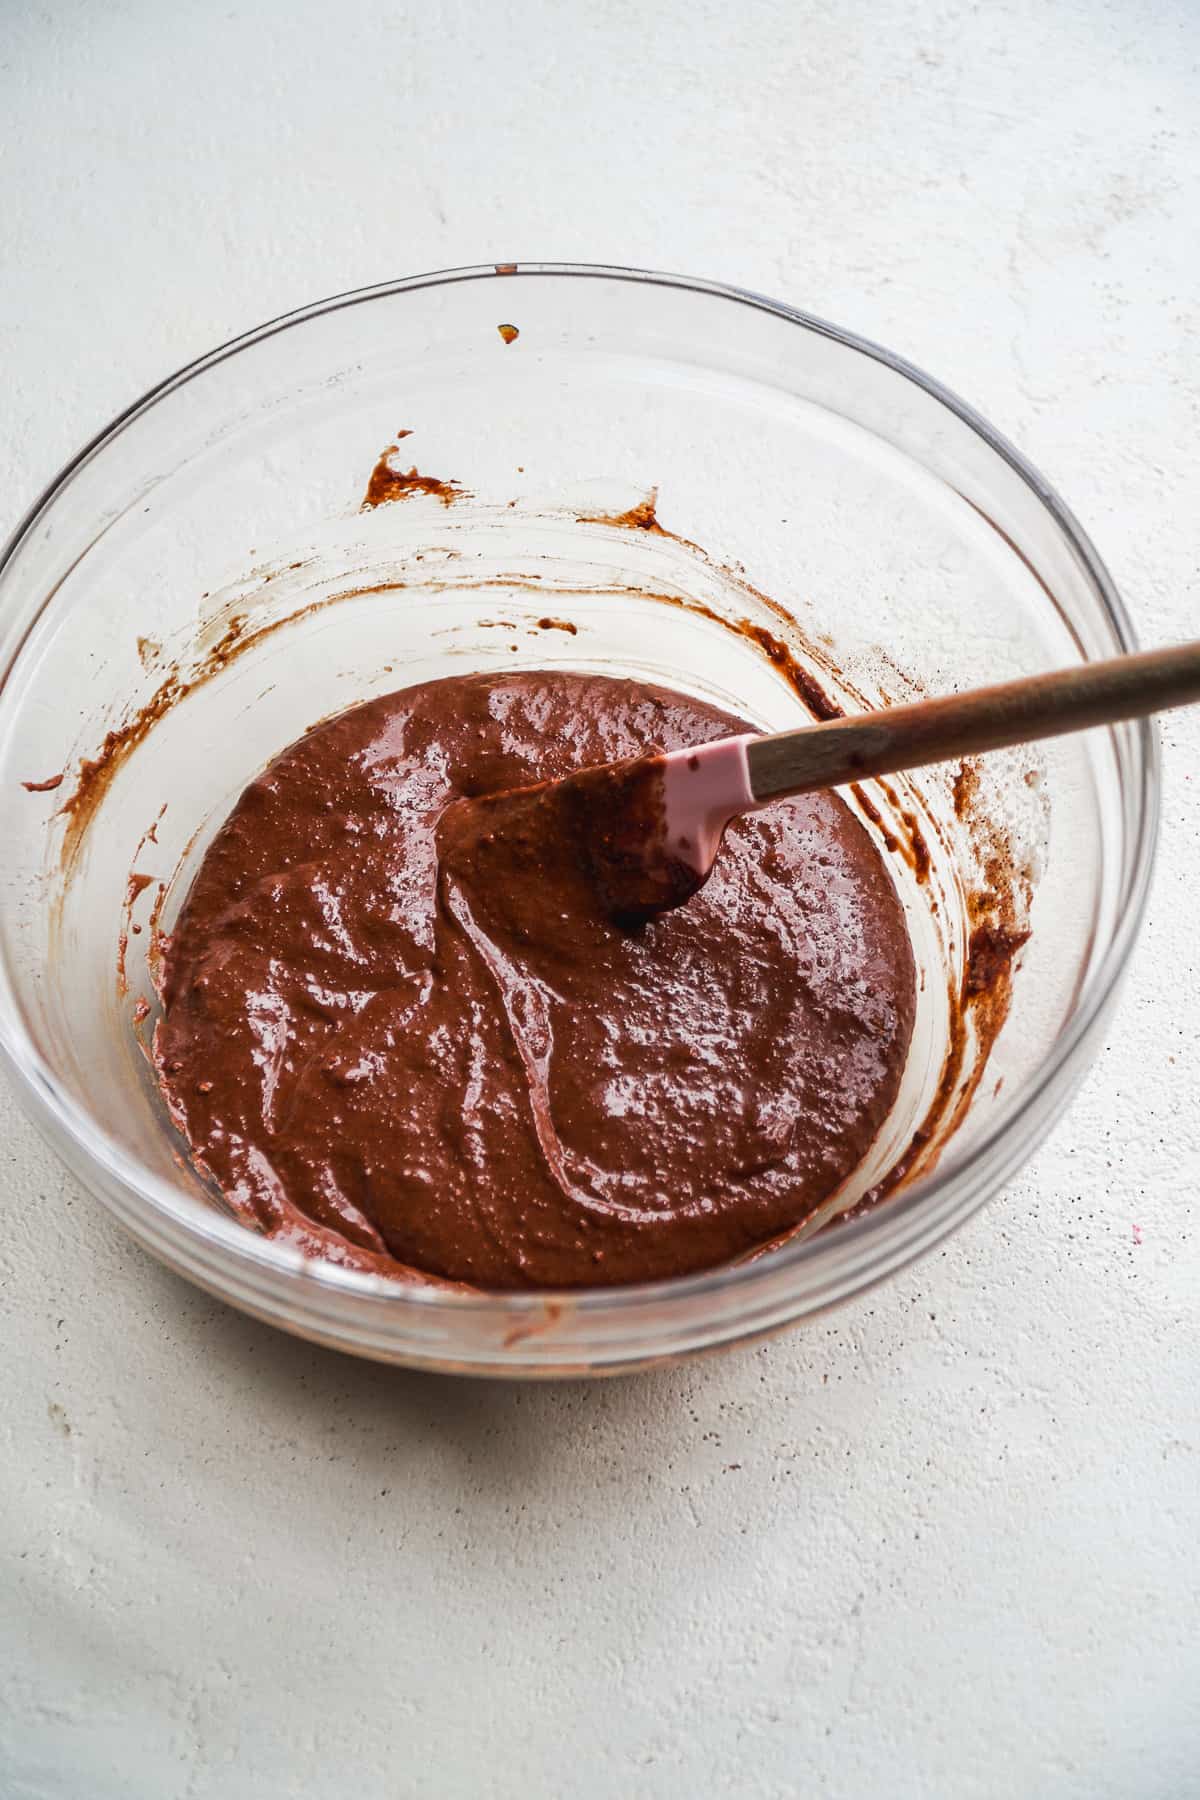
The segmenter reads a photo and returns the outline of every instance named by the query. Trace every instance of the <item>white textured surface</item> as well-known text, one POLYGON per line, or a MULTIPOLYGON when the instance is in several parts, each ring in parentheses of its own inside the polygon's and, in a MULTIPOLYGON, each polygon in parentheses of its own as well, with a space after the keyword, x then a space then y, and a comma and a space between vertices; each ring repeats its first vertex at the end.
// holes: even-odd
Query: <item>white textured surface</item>
MULTIPOLYGON (((0 1090, 0 1444, 0 1792, 6 1800, 393 1800, 397 1796, 1138 1796, 1200 1796, 1200 1271, 1195 1194, 1200 1175, 1199 716, 1166 723, 1165 829, 1151 917, 1110 1043, 1074 1109, 1022 1180, 933 1259, 865 1302, 769 1348, 614 1386, 524 1390, 412 1378, 320 1353, 239 1318, 153 1266, 69 1183, 0 1090)), ((305 300, 393 274, 522 255, 621 261, 718 276, 797 301, 902 350, 976 402, 1059 483, 1106 555, 1148 642, 1200 627, 1200 337, 1200 14, 1193 0, 863 0, 498 3, 87 4, 0 3, 1 525, 5 530, 77 444, 155 378, 235 331, 305 300)))

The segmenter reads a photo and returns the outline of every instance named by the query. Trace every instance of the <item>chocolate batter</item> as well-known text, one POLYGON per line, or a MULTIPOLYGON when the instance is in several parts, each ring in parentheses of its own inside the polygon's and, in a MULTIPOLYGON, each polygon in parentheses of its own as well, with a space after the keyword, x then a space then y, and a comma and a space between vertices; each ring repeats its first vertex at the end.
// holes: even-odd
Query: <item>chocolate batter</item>
POLYGON ((359 1267, 499 1289, 610 1284, 696 1272, 751 1251, 805 1219, 859 1163, 895 1099, 912 1030, 915 968, 901 907, 874 845, 844 803, 831 793, 778 804, 731 827, 712 879, 688 905, 631 931, 607 919, 568 841, 536 836, 501 844, 478 829, 478 810, 449 803, 561 775, 579 767, 749 729, 714 707, 658 687, 582 674, 535 672, 431 682, 360 706, 305 735, 248 788, 206 855, 165 955, 157 1060, 172 1115, 240 1218, 313 1254, 359 1267))

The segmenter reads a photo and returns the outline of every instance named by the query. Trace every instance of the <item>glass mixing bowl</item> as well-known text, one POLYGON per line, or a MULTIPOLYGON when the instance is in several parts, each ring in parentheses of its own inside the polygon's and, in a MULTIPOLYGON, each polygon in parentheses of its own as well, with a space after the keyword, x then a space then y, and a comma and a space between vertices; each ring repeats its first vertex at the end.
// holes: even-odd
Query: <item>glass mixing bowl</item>
MULTIPOLYGON (((386 1361, 478 1373, 544 1375, 624 1370, 769 1333, 842 1301, 929 1249, 1003 1185, 1059 1114, 1097 1042, 1143 910, 1157 821, 1156 737, 1145 723, 1089 733, 983 770, 985 839, 967 844, 945 770, 916 790, 934 846, 934 878, 918 892, 897 861, 897 879, 926 942, 923 966, 962 984, 966 888, 999 856, 1022 874, 1033 928, 983 1080, 962 1082, 962 1113, 887 1203, 742 1263, 676 1282, 566 1294, 471 1293, 399 1284, 312 1262, 228 1219, 179 1154, 138 1041, 152 1023, 156 915, 167 927, 198 855, 250 776, 316 720, 370 695, 446 672, 559 664, 665 679, 774 727, 806 716, 780 643, 852 706, 1018 675, 1133 647, 1128 618, 1096 553, 1052 489, 980 418, 931 379, 880 348, 782 305, 713 284, 616 269, 520 264, 455 271, 340 296, 258 329, 163 382, 81 452, 36 505, 0 562, 0 1040, 24 1103, 76 1176, 156 1257, 236 1306, 312 1339, 386 1361)), ((946 1062, 946 983, 932 980, 904 1116, 891 1121, 893 1161, 946 1062)))

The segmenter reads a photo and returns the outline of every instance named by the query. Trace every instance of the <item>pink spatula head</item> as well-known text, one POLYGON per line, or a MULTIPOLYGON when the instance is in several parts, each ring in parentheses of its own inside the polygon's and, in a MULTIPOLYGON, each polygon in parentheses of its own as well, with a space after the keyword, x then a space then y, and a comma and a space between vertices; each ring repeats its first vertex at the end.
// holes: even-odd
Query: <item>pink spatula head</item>
POLYGON ((491 869, 495 880, 509 879, 518 863, 523 871, 560 866, 564 853, 572 860, 605 916, 628 928, 688 900, 708 880, 727 822, 758 803, 750 787, 746 753, 750 736, 724 739, 692 748, 583 769, 563 779, 459 801, 447 809, 438 833, 443 863, 491 869))
POLYGON ((621 922, 633 924, 686 901, 709 879, 726 826, 733 818, 759 804, 751 785, 746 749, 753 736, 744 735, 632 761, 611 771, 617 777, 605 795, 604 835, 592 844, 590 855, 594 876, 610 913, 621 922), (637 819, 630 816, 629 794, 637 794, 637 819))

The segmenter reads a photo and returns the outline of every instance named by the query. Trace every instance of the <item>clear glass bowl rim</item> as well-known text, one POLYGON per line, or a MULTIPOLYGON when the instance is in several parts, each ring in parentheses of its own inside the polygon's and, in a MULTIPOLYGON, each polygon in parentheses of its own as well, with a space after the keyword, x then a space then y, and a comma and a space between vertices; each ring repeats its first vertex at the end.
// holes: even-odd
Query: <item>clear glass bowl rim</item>
MULTIPOLYGON (((1152 876, 1159 812, 1159 742, 1152 720, 1128 729, 1137 804, 1136 833, 1121 872, 1120 916, 1081 1000, 1035 1077, 1000 1105, 989 1129, 964 1156, 948 1150, 936 1169, 873 1213, 759 1258, 679 1279, 581 1291, 477 1292, 404 1284, 301 1258, 173 1188, 115 1144, 59 1086, 24 1025, 7 968, 0 959, 0 1049, 52 1145, 60 1132, 74 1151, 71 1167, 96 1165, 133 1204, 128 1208, 99 1196, 127 1225, 149 1203, 193 1241, 205 1268, 189 1271, 220 1292, 219 1258, 232 1258, 254 1289, 279 1277, 308 1284, 314 1302, 324 1292, 336 1312, 336 1297, 386 1300, 399 1360, 403 1360, 403 1324, 414 1308, 446 1317, 491 1316, 510 1325, 553 1307, 567 1308, 580 1325, 642 1321, 651 1338, 668 1339, 673 1315, 698 1348, 756 1335, 753 1318, 711 1335, 688 1328, 682 1315, 706 1297, 741 1291, 752 1316, 755 1289, 795 1277, 794 1306, 773 1309, 768 1330, 861 1292, 915 1260, 973 1214, 1000 1185, 985 1172, 995 1162, 1011 1169, 1026 1158, 1064 1106, 1083 1051, 1115 994, 1140 926, 1152 876), (852 1271, 831 1296, 805 1291, 836 1245, 852 1271), (1023 1119, 1041 1103, 1040 1128, 1014 1147, 1023 1119)), ((86 444, 45 488, 0 552, 0 582, 39 522, 67 494, 74 479, 144 413, 188 382, 273 336, 321 315, 433 287, 471 281, 558 279, 620 281, 688 292, 759 310, 876 361, 918 387, 965 424, 1019 476, 1051 518, 1081 565, 1120 650, 1137 648, 1128 613, 1091 541, 1060 496, 1017 449, 966 402, 902 356, 808 312, 734 285, 607 264, 519 262, 491 263, 423 274, 343 292, 272 319, 187 364, 147 391, 86 444)), ((12 647, 0 677, 0 709, 9 677, 36 616, 12 647)), ((522 1372, 520 1352, 490 1358, 496 1374, 522 1372)), ((572 1330, 560 1346, 564 1362, 588 1348, 572 1330)), ((453 1357, 415 1349, 414 1361, 447 1365, 453 1357)), ((164 1255, 176 1267, 187 1269, 187 1256, 164 1255)), ((656 1345, 647 1341, 643 1359, 654 1360, 656 1345)), ((37 617, 54 601, 53 591, 44 598, 37 617)))

